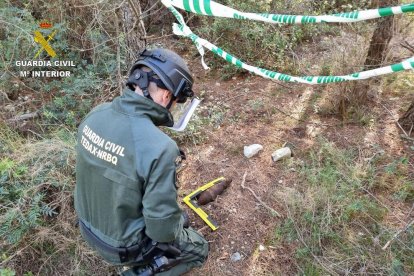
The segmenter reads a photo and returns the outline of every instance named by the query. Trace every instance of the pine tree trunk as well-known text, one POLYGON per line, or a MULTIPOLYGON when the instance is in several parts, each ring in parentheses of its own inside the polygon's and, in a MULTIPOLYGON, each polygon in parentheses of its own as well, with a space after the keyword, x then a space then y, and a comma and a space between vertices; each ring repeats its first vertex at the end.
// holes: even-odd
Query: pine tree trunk
MULTIPOLYGON (((379 19, 371 38, 369 49, 364 64, 364 70, 369 70, 380 67, 383 63, 386 57, 389 43, 393 37, 394 17, 390 16, 385 18, 379 19)), ((369 80, 365 81, 359 81, 349 85, 347 89, 350 89, 349 95, 341 98, 340 103, 340 107, 343 117, 346 117, 347 112, 352 107, 365 107, 370 97, 369 94, 370 89, 373 82, 369 80)), ((388 7, 398 5, 400 1, 398 0, 379 0, 374 2, 375 8, 382 7, 388 7)))
MULTIPOLYGON (((379 20, 377 24, 371 39, 370 45, 364 66, 365 70, 373 69, 373 67, 377 67, 383 63, 386 56, 387 52, 388 45, 391 40, 393 36, 393 27, 394 17, 390 16, 379 20)), ((382 0, 378 2, 382 7, 387 6, 399 5, 399 0, 382 0)))
POLYGON ((136 59, 138 52, 145 48, 145 42, 143 38, 146 37, 146 32, 144 24, 141 18, 141 12, 140 1, 127 1, 125 5, 122 6, 121 10, 122 14, 121 16, 123 32, 125 34, 125 38, 128 50, 128 55, 127 66, 130 67, 136 59))
POLYGON ((414 129, 414 101, 413 101, 408 109, 403 116, 399 119, 399 123, 406 131, 410 136, 411 134, 414 129))

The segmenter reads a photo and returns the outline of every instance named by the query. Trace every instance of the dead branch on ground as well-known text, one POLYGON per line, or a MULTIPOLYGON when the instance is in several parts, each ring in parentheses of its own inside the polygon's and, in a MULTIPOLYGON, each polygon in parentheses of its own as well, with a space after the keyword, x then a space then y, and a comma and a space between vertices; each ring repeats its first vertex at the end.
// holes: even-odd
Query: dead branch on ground
POLYGON ((32 119, 40 116, 40 112, 39 111, 35 111, 35 112, 25 114, 16 116, 12 118, 7 120, 9 122, 15 122, 25 120, 32 119))
POLYGON ((246 186, 245 187, 245 182, 247 174, 247 171, 246 171, 243 176, 243 178, 241 184, 242 189, 246 189, 249 190, 259 203, 264 207, 270 211, 272 215, 276 215, 277 217, 281 217, 281 215, 275 210, 269 206, 264 202, 263 201, 260 197, 258 197, 252 189, 246 186))
POLYGON ((407 230, 408 230, 408 228, 414 224, 414 220, 412 220, 412 221, 408 223, 405 227, 401 229, 395 234, 394 235, 382 248, 382 250, 386 250, 388 247, 399 235, 407 230))

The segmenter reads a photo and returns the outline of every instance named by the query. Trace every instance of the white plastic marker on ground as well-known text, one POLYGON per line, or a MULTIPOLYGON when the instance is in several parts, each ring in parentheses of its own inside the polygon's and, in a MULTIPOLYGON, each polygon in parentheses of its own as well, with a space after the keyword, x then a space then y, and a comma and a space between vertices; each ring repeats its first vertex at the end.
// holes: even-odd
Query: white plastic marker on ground
POLYGON ((198 14, 211 16, 260 21, 271 23, 303 24, 312 23, 320 23, 324 22, 329 23, 338 22, 336 23, 351 22, 355 22, 411 12, 414 12, 414 3, 405 5, 360 11, 356 11, 344 13, 340 13, 331 15, 311 16, 275 14, 261 13, 248 13, 239 11, 210 0, 170 0, 171 5, 184 10, 198 14))
POLYGON ((280 73, 252 66, 247 64, 204 39, 201 38, 194 34, 186 24, 181 14, 176 10, 172 4, 173 0, 161 0, 164 5, 173 13, 179 23, 179 24, 174 23, 173 28, 173 32, 178 35, 190 38, 193 41, 202 57, 202 63, 204 68, 208 70, 208 66, 204 63, 204 47, 208 49, 224 59, 238 67, 242 68, 265 78, 289 82, 296 82, 308 84, 316 84, 333 83, 356 80, 361 80, 401 71, 406 70, 414 69, 414 57, 393 65, 366 71, 354 73, 349 75, 339 76, 308 76, 298 77, 280 73))

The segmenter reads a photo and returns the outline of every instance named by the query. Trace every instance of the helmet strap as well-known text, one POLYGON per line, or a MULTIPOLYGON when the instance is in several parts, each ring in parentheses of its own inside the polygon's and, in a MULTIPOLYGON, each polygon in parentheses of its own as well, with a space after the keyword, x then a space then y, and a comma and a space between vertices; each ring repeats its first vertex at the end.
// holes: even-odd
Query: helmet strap
POLYGON ((144 90, 142 90, 143 92, 144 97, 145 97, 153 101, 153 99, 150 94, 148 90, 148 88, 144 90))
POLYGON ((142 90, 143 96, 151 100, 153 100, 148 90, 150 77, 152 77, 153 73, 151 72, 146 72, 140 69, 136 69, 130 76, 127 82, 127 86, 132 90, 134 90, 134 85, 139 87, 142 90))
POLYGON ((171 107, 175 99, 175 97, 173 96, 170 101, 166 107, 167 110, 168 108, 168 111, 171 107))

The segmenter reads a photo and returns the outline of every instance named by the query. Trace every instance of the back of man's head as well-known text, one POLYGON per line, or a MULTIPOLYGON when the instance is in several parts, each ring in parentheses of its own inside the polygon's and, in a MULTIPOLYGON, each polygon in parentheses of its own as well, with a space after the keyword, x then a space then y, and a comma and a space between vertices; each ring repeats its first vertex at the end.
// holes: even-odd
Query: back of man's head
POLYGON ((193 79, 187 65, 181 56, 172 51, 167 49, 158 48, 151 50, 145 50, 139 54, 138 60, 134 64, 131 69, 129 78, 127 84, 130 89, 133 89, 134 85, 139 87, 143 92, 144 96, 148 97, 150 95, 148 88, 150 82, 155 82, 158 87, 170 91, 177 102, 185 102, 186 98, 193 96, 192 86, 193 84, 193 79), (143 69, 148 68, 152 71, 148 71, 143 69))

